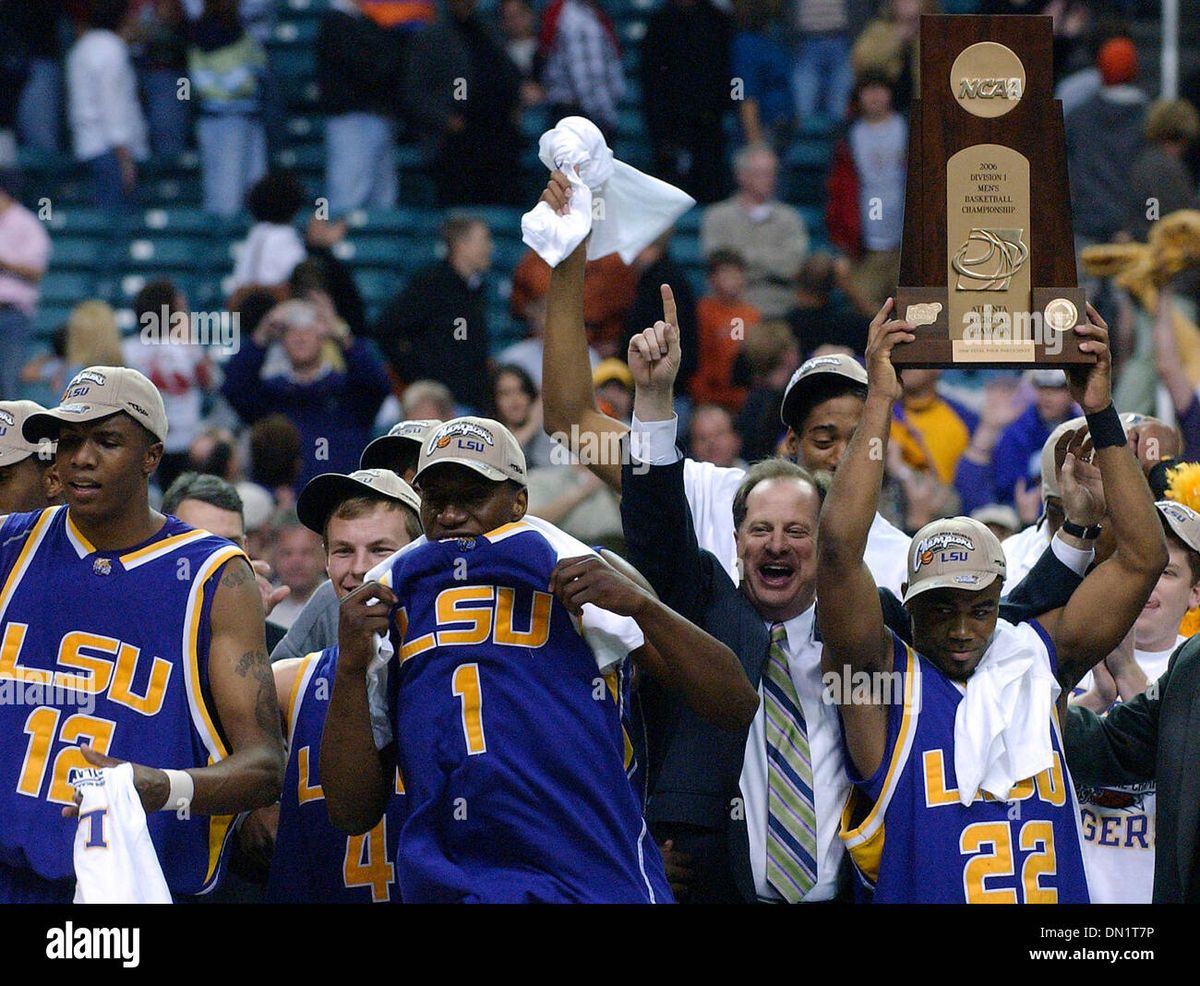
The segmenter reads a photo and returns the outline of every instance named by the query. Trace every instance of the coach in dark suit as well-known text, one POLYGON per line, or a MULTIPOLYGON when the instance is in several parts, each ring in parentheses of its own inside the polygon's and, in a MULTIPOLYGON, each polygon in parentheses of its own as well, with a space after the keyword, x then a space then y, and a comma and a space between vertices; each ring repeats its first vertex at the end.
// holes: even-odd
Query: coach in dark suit
POLYGON ((1086 785, 1121 785, 1157 779, 1157 795, 1153 903, 1200 903, 1200 724, 1200 634, 1183 643, 1172 656, 1166 672, 1143 693, 1113 708, 1104 719, 1076 705, 1070 707, 1065 737, 1069 767, 1075 782, 1086 785))
MULTIPOLYGON (((678 365, 677 333, 660 323, 633 338, 628 359, 637 383, 631 453, 624 458, 622 516, 630 561, 642 572, 665 603, 730 647, 765 702, 751 728, 732 732, 717 729, 646 677, 637 690, 647 766, 646 819, 665 853, 678 898, 692 902, 821 901, 847 896, 846 867, 837 834, 837 822, 849 784, 844 771, 835 707, 820 696, 820 642, 815 636, 815 537, 821 492, 809 473, 788 461, 770 459, 751 468, 732 502, 742 583, 736 585, 714 555, 699 549, 685 493, 682 458, 651 437, 672 418, 671 388, 678 365), (813 818, 807 843, 795 836, 796 856, 809 856, 808 874, 788 887, 772 864, 769 830, 781 828, 773 806, 779 802, 768 775, 776 769, 769 737, 780 716, 765 696, 782 684, 805 721, 809 769, 798 786, 807 790, 813 818), (764 678, 773 657, 777 671, 769 687, 764 678), (772 629, 783 626, 786 636, 772 640, 772 629), (788 669, 778 674, 780 646, 788 669)), ((1058 607, 1080 581, 1048 552, 1001 614, 1012 622, 1058 607)), ((885 610, 901 635, 910 636, 906 612, 889 592, 885 610)))

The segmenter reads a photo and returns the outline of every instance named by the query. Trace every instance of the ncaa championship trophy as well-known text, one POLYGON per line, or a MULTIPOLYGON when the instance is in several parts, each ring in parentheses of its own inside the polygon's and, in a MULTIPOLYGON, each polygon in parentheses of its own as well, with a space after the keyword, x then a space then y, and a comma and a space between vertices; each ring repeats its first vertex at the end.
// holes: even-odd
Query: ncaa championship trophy
POLYGON ((1084 292, 1077 286, 1062 108, 1052 94, 1052 24, 1050 16, 925 16, 920 23, 920 90, 911 108, 904 224, 895 315, 914 324, 915 341, 892 351, 897 366, 951 367, 969 365, 1028 368, 1093 362, 1093 357, 1080 351, 1072 327, 1085 319, 1084 292))

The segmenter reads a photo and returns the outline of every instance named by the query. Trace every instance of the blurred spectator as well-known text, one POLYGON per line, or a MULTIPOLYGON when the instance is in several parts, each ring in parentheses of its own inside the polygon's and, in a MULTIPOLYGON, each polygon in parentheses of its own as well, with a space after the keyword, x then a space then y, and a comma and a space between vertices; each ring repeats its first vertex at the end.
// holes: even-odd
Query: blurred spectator
POLYGON ((322 13, 316 41, 317 77, 322 109, 325 113, 326 185, 330 212, 335 218, 357 208, 392 208, 397 201, 397 182, 394 132, 403 94, 403 36, 378 24, 363 9, 368 5, 350 0, 336 0, 322 13))
POLYGON ((204 191, 204 209, 225 219, 240 211, 247 192, 267 171, 266 135, 262 119, 262 81, 267 59, 259 43, 243 29, 239 16, 237 0, 205 0, 204 14, 192 27, 188 51, 188 64, 198 110, 196 129, 204 191))
POLYGON ((123 345, 124 364, 137 369, 150 379, 162 396, 169 427, 155 480, 165 490, 188 466, 188 450, 202 428, 202 395, 214 385, 215 370, 203 347, 169 335, 174 317, 182 317, 190 327, 191 319, 186 296, 169 280, 161 279, 146 283, 133 302, 138 332, 126 339, 123 345))
POLYGON ((837 295, 837 289, 850 287, 850 265, 844 258, 834 258, 826 252, 818 252, 807 258, 796 280, 794 304, 787 317, 804 359, 810 358, 821 345, 842 346, 859 357, 865 353, 868 319, 861 311, 857 311, 837 295))
POLYGON ((122 37, 127 22, 128 0, 95 0, 87 13, 86 27, 68 55, 69 114, 75 157, 85 163, 91 175, 94 201, 97 206, 112 210, 123 208, 132 202, 137 178, 136 162, 148 156, 147 127, 138 99, 137 83, 128 48, 122 37))
POLYGON ((1192 104, 1184 100, 1159 100, 1151 105, 1146 117, 1144 131, 1146 146, 1134 162, 1129 173, 1129 188, 1125 195, 1128 206, 1128 218, 1124 228, 1138 241, 1146 242, 1153 221, 1178 210, 1200 208, 1195 183, 1184 162, 1188 147, 1200 133, 1200 115, 1192 104))
POLYGON ((937 0, 883 0, 879 7, 876 18, 870 21, 856 39, 851 52, 851 66, 855 77, 869 73, 882 73, 892 83, 893 105, 898 112, 907 115, 912 99, 918 95, 919 65, 919 19, 921 14, 937 12, 937 0))
POLYGON ((854 0, 794 0, 795 26, 799 39, 796 53, 794 79, 796 115, 802 120, 819 113, 840 121, 845 115, 853 83, 853 72, 850 61, 851 41, 863 24, 865 12, 857 9, 862 5, 854 0))
POLYGON ((633 376, 626 363, 620 359, 612 357, 602 360, 593 373, 593 381, 597 402, 602 411, 626 423, 630 422, 632 414, 634 390, 633 376))
POLYGON ((403 418, 407 420, 429 420, 448 421, 456 415, 453 395, 444 384, 431 380, 417 380, 405 389, 402 401, 403 418))
POLYGON ((509 57, 490 20, 479 13, 477 0, 447 0, 445 18, 410 38, 404 89, 407 96, 407 117, 420 135, 438 190, 439 205, 496 203, 513 205, 521 201, 519 155, 522 141, 519 126, 521 73, 509 57))
POLYGON ((701 236, 705 256, 719 249, 731 249, 740 253, 746 261, 746 300, 766 318, 780 318, 792 305, 791 285, 807 254, 809 239, 803 220, 795 209, 775 199, 779 159, 768 147, 743 148, 735 157, 735 175, 739 191, 732 198, 708 208, 703 216, 701 236))
POLYGON ((612 21, 597 0, 552 0, 543 14, 539 40, 545 63, 542 80, 553 121, 572 115, 582 115, 600 127, 611 147, 616 131, 619 103, 624 91, 623 69, 619 41, 612 21))
POLYGON ((301 433, 295 424, 283 414, 271 413, 257 421, 250 427, 249 444, 251 469, 250 478, 253 483, 268 492, 276 506, 287 508, 295 502, 295 490, 303 485, 296 482, 302 469, 304 451, 301 433))
MULTIPOLYGON (((585 263, 583 314, 589 344, 602 358, 625 355, 621 348, 627 315, 633 303, 637 282, 637 273, 633 267, 625 264, 616 253, 585 263)), ((517 318, 532 299, 545 297, 549 287, 550 267, 530 249, 521 258, 513 272, 510 309, 517 318)))
POLYGON ((732 45, 732 76, 743 85, 738 111, 744 143, 750 145, 765 143, 782 153, 792 133, 794 118, 794 99, 792 91, 792 61, 786 44, 778 0, 736 0, 734 7, 736 30, 732 45))
MULTIPOLYGON (((291 220, 305 203, 305 190, 293 174, 287 171, 272 171, 256 183, 246 195, 246 205, 255 221, 246 239, 238 248, 231 284, 234 296, 241 297, 252 291, 266 291, 281 299, 286 294, 286 284, 296 265, 306 258, 306 249, 291 220)), ((236 307, 231 299, 230 308, 236 307)))
POLYGON ((1026 524, 1037 518, 1041 508, 1038 481, 1041 474, 1041 449, 1051 431, 1059 424, 1075 415, 1073 400, 1067 388, 1065 374, 1060 370, 1034 370, 1028 375, 1035 388, 1035 401, 1003 431, 993 453, 994 497, 996 502, 1016 506, 1026 524))
MULTIPOLYGON (((1200 460, 1200 398, 1185 369, 1179 350, 1174 321, 1177 298, 1174 285, 1168 283, 1159 290, 1153 329, 1153 364, 1139 366, 1137 371, 1147 375, 1150 388, 1160 384, 1170 401, 1183 443, 1181 458, 1192 461, 1200 460)), ((1138 352, 1138 364, 1150 363, 1138 352)), ((1123 375, 1128 375, 1133 369, 1133 363, 1127 365, 1123 375)))
POLYGON ((289 594, 274 606, 268 618, 269 622, 286 630, 294 621, 325 575, 325 557, 321 537, 301 524, 290 511, 276 526, 271 565, 279 582, 291 590, 289 594))
POLYGON ((530 376, 519 365, 499 365, 492 375, 490 403, 486 415, 499 421, 511 431, 521 445, 528 467, 552 465, 551 455, 553 444, 544 431, 540 395, 530 376))
POLYGON ((527 0, 502 0, 498 5, 498 22, 508 56, 521 73, 521 103, 528 108, 544 102, 545 94, 538 81, 544 66, 538 48, 537 17, 527 0))
MULTIPOLYGON (((526 338, 507 347, 498 354, 497 359, 499 363, 506 363, 518 365, 528 374, 540 392, 542 383, 544 352, 544 335, 547 305, 545 296, 540 296, 531 299, 524 303, 520 319, 526 327, 526 338)), ((593 348, 589 347, 588 352, 590 364, 593 371, 601 359, 593 348)))
POLYGON ((17 135, 19 104, 30 74, 30 59, 27 45, 20 36, 19 30, 13 22, 17 19, 13 11, 13 3, 0 3, 0 62, 0 168, 15 168, 19 165, 17 135))
POLYGON ((746 399, 747 388, 733 384, 734 364, 743 342, 760 317, 758 310, 744 301, 745 279, 745 262, 738 252, 730 250, 716 250, 707 259, 709 292, 696 305, 696 330, 698 338, 698 368, 691 382, 690 392, 695 404, 715 404, 733 413, 739 412, 746 399))
POLYGON ((1127 38, 1112 38, 1101 47, 1097 60, 1103 84, 1099 92, 1065 118, 1066 153, 1070 179, 1073 219, 1077 250, 1092 243, 1108 242, 1126 223, 1131 166, 1142 153, 1147 102, 1145 95, 1133 83, 1137 73, 1137 54, 1133 42, 1127 38), (1098 154, 1095 143, 1096 134, 1104 134, 1104 150, 1098 154))
POLYGON ((992 503, 979 508, 971 512, 970 516, 984 524, 1001 542, 1021 529, 1022 525, 1015 510, 1009 506, 992 503))
MULTIPOLYGON (((476 411, 488 405, 488 376, 489 334, 486 307, 485 276, 490 267, 494 244, 486 221, 471 215, 453 215, 443 224, 441 236, 447 252, 445 258, 415 273, 401 293, 386 306, 376 323, 374 334, 401 383, 430 378, 448 385, 456 401, 476 411)), ((433 417, 406 413, 405 418, 433 417)))
POLYGON ((434 22, 436 15, 436 3, 432 0, 358 0, 359 5, 369 17, 382 27, 403 32, 417 31, 434 22))
POLYGON ((131 46, 144 93, 151 148, 155 155, 174 158, 185 152, 191 130, 190 100, 181 98, 180 80, 188 75, 188 26, 181 0, 133 0, 130 23, 126 38, 131 46))
MULTIPOLYGON (((585 466, 559 464, 529 469, 528 475, 529 514, 553 524, 588 545, 601 545, 620 552, 625 548, 617 496, 585 466)), ((565 459, 568 453, 561 451, 557 454, 565 459)))
POLYGON ((335 246, 346 236, 346 222, 331 223, 314 217, 309 221, 305 243, 308 256, 294 267, 288 279, 288 296, 308 301, 322 294, 331 302, 339 317, 344 318, 354 336, 366 334, 366 319, 365 306, 352 271, 333 252, 335 246))
POLYGON ((689 420, 687 441, 690 457, 700 462, 708 462, 720 467, 746 468, 746 462, 739 457, 742 440, 735 430, 732 416, 726 408, 711 404, 701 404, 693 410, 689 420))
POLYGON ((115 312, 106 302, 93 299, 79 303, 71 311, 67 322, 61 329, 61 345, 56 331, 52 353, 42 353, 34 357, 21 369, 21 379, 28 383, 40 382, 46 384, 57 399, 68 381, 83 368, 95 365, 118 366, 123 364, 120 335, 115 312))
POLYGON ((369 439, 374 418, 390 389, 386 372, 367 341, 351 337, 342 323, 332 323, 327 314, 311 302, 287 301, 267 316, 226 365, 222 392, 244 422, 251 423, 273 413, 284 414, 300 431, 302 466, 294 485, 296 489, 320 472, 352 472, 357 466, 359 454, 369 439), (284 372, 263 377, 268 345, 280 340, 287 364, 284 372), (335 369, 324 350, 330 341, 345 369, 335 369))
POLYGON ((908 467, 921 471, 932 470, 942 484, 951 484, 956 474, 959 460, 969 444, 971 435, 978 422, 978 416, 961 405, 942 396, 936 388, 941 372, 936 369, 905 368, 902 377, 902 399, 894 405, 889 439, 899 448, 903 461, 908 467))
POLYGON ((642 110, 654 153, 654 175, 685 190, 703 205, 719 200, 726 192, 724 117, 731 107, 731 58, 732 26, 729 17, 707 0, 668 0, 650 16, 646 34, 640 43, 642 110))
POLYGON ((42 223, 15 199, 20 190, 16 172, 0 169, 0 399, 15 399, 19 397, 19 372, 24 361, 39 297, 39 285, 46 271, 51 248, 50 239, 42 223))
POLYGON ((781 320, 769 320, 760 323, 745 341, 740 361, 746 365, 749 392, 737 420, 737 430, 743 440, 741 453, 749 464, 775 455, 786 430, 780 418, 783 394, 789 380, 801 363, 799 349, 788 324, 781 320))
POLYGON ((61 118, 63 102, 63 50, 60 32, 64 11, 64 0, 11 0, 3 4, 3 18, 5 26, 13 35, 0 40, 8 60, 21 48, 28 56, 28 73, 23 85, 16 85, 8 70, 2 82, 6 89, 5 100, 18 96, 17 121, 21 145, 56 154, 60 150, 61 118))
POLYGON ((904 203, 907 154, 907 123, 892 107, 892 93, 890 81, 882 74, 866 74, 860 77, 856 89, 857 118, 850 128, 847 138, 857 178, 862 250, 852 275, 859 295, 873 308, 880 306, 894 291, 898 275, 904 203))
POLYGON ((187 469, 198 473, 215 475, 231 483, 238 483, 242 477, 241 462, 236 440, 231 432, 226 429, 217 427, 206 427, 193 440, 188 449, 187 469))
POLYGON ((1025 409, 1026 404, 1019 395, 1016 378, 999 374, 985 384, 979 420, 972 433, 970 442, 960 458, 954 482, 961 499, 961 510, 965 513, 993 502, 995 494, 995 483, 993 477, 993 456, 997 443, 1008 427, 1025 409))
POLYGON ((682 353, 680 369, 676 381, 676 389, 679 394, 687 393, 699 359, 694 295, 688 275, 670 256, 669 248, 674 229, 669 229, 636 256, 633 265, 638 277, 633 304, 626 318, 625 330, 621 345, 621 355, 627 354, 629 341, 633 335, 654 324, 663 317, 662 285, 667 284, 672 288, 677 310, 677 318, 682 353))

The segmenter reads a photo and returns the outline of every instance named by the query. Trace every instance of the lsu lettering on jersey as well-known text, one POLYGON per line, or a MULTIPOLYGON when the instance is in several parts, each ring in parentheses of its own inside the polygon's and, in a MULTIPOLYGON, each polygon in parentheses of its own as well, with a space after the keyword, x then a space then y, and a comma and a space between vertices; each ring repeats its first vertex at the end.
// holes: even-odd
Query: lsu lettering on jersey
POLYGON ((267 889, 267 901, 278 903, 376 903, 399 902, 400 896, 395 870, 396 850, 403 818, 404 793, 399 772, 384 814, 374 829, 364 835, 347 835, 330 823, 319 776, 320 744, 333 687, 338 651, 336 646, 304 658, 299 666, 288 707, 289 751, 281 799, 278 829, 267 889))
POLYGON ((622 685, 611 673, 643 639, 634 621, 587 606, 581 626, 549 591, 550 575, 559 558, 594 552, 536 517, 524 519, 479 537, 415 543, 396 557, 387 580, 398 598, 390 641, 395 652, 389 672, 391 726, 408 797, 397 862, 405 902, 466 901, 495 902, 670 902, 662 860, 625 771, 627 743, 621 722, 622 685))
MULTIPOLYGON (((75 795, 68 782, 72 768, 89 767, 78 748, 83 742, 112 757, 163 768, 203 767, 227 757, 229 746, 215 715, 208 680, 211 605, 223 565, 243 553, 231 543, 171 517, 147 542, 121 552, 97 551, 74 525, 65 506, 9 516, 0 527, 0 693, 7 693, 0 709, 0 863, 44 881, 73 881, 72 850, 77 824, 60 813, 75 795)), ((170 889, 177 896, 208 893, 218 880, 232 816, 193 815, 185 820, 163 810, 148 817, 147 825, 170 889)))
MULTIPOLYGON (((860 876, 878 903, 1085 903, 1089 900, 1078 825, 1079 814, 1056 720, 1051 724, 1053 766, 1016 784, 1007 803, 977 792, 971 805, 961 805, 954 770, 955 714, 963 693, 933 665, 893 635, 894 668, 903 678, 903 701, 890 705, 887 743, 882 764, 871 778, 857 777, 847 752, 847 768, 855 785, 843 814, 841 836, 860 876)), ((1053 667, 1055 662, 1053 643, 1038 624, 1031 622, 1053 667)), ((1018 629, 1000 622, 992 645, 1018 629)))

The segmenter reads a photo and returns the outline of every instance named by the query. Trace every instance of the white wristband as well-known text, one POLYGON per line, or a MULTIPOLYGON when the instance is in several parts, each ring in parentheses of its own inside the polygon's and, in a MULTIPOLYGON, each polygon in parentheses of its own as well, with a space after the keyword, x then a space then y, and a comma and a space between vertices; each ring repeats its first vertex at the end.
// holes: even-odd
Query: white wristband
POLYGON ((164 769, 170 784, 170 789, 166 801, 159 810, 175 812, 190 806, 194 793, 194 779, 186 770, 164 769))

